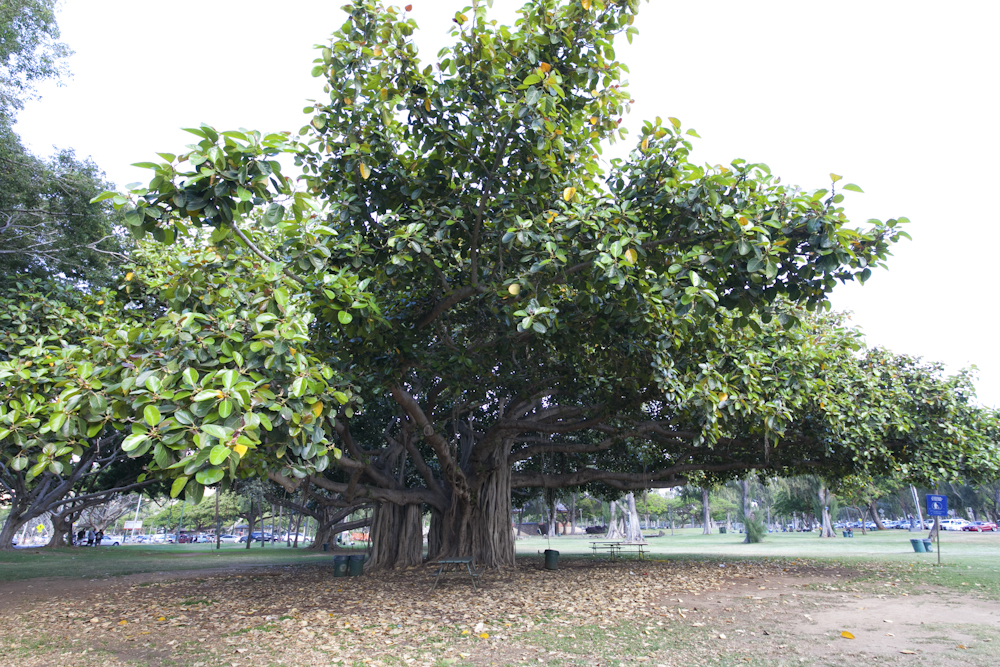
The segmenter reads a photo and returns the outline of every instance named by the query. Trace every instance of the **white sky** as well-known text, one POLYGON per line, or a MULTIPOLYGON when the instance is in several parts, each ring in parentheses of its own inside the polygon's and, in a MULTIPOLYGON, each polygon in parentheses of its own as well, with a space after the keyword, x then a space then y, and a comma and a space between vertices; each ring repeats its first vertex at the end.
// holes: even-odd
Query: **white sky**
MULTIPOLYGON (((699 132, 694 159, 716 164, 739 157, 768 164, 784 181, 810 188, 828 187, 830 171, 865 188, 865 194, 848 194, 848 212, 853 220, 907 216, 913 241, 897 246, 888 272, 876 272, 866 286, 843 285, 833 293, 834 307, 853 311, 870 343, 944 362, 954 369, 974 363, 980 368, 979 395, 984 404, 1000 405, 1000 360, 994 342, 998 320, 992 289, 992 253, 1000 240, 998 208, 988 197, 997 189, 989 162, 1000 153, 1000 133, 997 122, 1000 2, 937 3, 887 0, 850 2, 653 0, 642 5, 636 25, 641 31, 630 48, 623 39, 617 55, 631 67, 630 90, 637 102, 625 123, 635 129, 645 118, 674 116, 699 132)), ((131 0, 64 0, 59 20, 64 40, 77 52, 68 62, 74 75, 62 86, 44 85, 41 101, 27 105, 16 128, 32 150, 47 155, 54 146, 75 148, 80 156, 91 156, 119 186, 146 177, 130 163, 154 159, 156 151, 177 152, 194 138, 178 129, 207 123, 221 129, 298 130, 306 98, 321 96, 321 81, 310 77, 313 44, 323 42, 343 20, 339 1, 175 0, 166 3, 131 0)), ((414 0, 413 14, 422 28, 418 38, 426 62, 446 43, 450 17, 465 3, 443 0, 414 0)), ((494 15, 509 23, 519 0, 495 0, 494 15)))

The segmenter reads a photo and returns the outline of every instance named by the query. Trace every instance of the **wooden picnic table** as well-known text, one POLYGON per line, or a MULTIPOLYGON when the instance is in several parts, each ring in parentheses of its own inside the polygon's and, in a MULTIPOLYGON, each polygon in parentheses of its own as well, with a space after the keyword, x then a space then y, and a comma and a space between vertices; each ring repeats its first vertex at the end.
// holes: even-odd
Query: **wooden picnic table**
POLYGON ((457 568, 458 572, 461 572, 461 567, 463 564, 469 575, 475 590, 479 590, 476 581, 482 571, 474 569, 472 557, 456 557, 440 559, 436 561, 439 566, 432 586, 429 592, 434 590, 442 574, 446 568, 457 568))
POLYGON ((608 550, 612 559, 620 555, 623 549, 637 550, 639 560, 644 560, 646 554, 645 548, 649 544, 646 542, 632 542, 610 541, 590 541, 594 553, 596 556, 599 550, 608 550))
POLYGON ((592 541, 590 542, 594 555, 596 556, 599 550, 605 550, 610 552, 612 558, 614 558, 618 550, 620 542, 614 541, 592 541))

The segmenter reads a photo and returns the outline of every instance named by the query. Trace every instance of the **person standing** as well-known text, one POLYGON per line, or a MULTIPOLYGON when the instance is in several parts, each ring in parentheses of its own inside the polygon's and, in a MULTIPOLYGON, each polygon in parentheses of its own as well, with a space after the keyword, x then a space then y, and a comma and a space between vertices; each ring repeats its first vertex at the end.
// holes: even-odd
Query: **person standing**
POLYGON ((88 529, 86 533, 87 546, 91 548, 94 544, 94 539, 95 535, 93 529, 88 529))
POLYGON ((76 539, 76 546, 82 546, 85 538, 86 531, 82 528, 77 532, 76 539))
POLYGON ((95 546, 101 546, 104 534, 103 530, 98 530, 95 536, 95 546))

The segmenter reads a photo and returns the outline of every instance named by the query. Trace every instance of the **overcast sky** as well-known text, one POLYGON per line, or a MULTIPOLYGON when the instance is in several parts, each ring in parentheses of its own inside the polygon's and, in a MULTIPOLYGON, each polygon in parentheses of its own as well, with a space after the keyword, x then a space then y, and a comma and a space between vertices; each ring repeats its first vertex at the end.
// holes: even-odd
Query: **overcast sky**
MULTIPOLYGON (((1000 152, 997 115, 1000 3, 736 1, 656 0, 642 5, 636 25, 641 32, 629 48, 623 39, 617 55, 631 67, 630 90, 637 102, 625 123, 635 129, 645 118, 675 116, 700 133, 693 159, 714 164, 738 158, 767 163, 783 180, 809 189, 828 187, 831 171, 864 188, 865 194, 848 194, 847 211, 853 220, 907 216, 913 241, 896 246, 889 271, 877 271, 866 286, 839 286, 832 298, 835 308, 851 311, 870 343, 944 362, 953 370, 973 363, 980 368, 979 395, 984 404, 1000 405, 1000 356, 996 351, 998 315, 994 284, 1000 228, 996 204, 990 198, 997 188, 991 162, 1000 152)), ((155 151, 177 152, 193 138, 177 129, 206 123, 222 129, 298 130, 306 98, 321 96, 322 80, 310 78, 313 49, 343 22, 339 1, 177 0, 156 3, 132 0, 64 0, 59 20, 64 40, 76 53, 68 63, 74 75, 61 86, 42 86, 42 99, 25 107, 17 127, 24 141, 38 154, 67 146, 95 160, 119 186, 146 177, 129 164, 155 158, 155 151)), ((428 60, 446 43, 450 17, 465 4, 439 0, 413 0, 413 14, 422 28, 417 41, 428 60)), ((509 23, 520 1, 495 0, 494 16, 509 23)))

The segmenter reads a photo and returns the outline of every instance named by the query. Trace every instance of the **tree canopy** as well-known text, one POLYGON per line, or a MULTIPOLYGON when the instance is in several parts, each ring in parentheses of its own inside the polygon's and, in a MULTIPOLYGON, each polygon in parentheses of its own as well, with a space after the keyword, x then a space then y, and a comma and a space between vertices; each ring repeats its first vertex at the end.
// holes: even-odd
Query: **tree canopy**
POLYGON ((91 202, 95 196, 111 187, 98 167, 90 160, 80 160, 72 150, 65 149, 44 160, 25 149, 13 128, 15 114, 33 93, 35 83, 48 78, 58 78, 66 72, 62 60, 71 53, 66 46, 55 41, 59 36, 55 15, 56 0, 11 0, 0 5, 0 280, 35 278, 61 279, 78 286, 107 284, 127 254, 130 240, 119 225, 111 205, 91 202))
POLYGON ((63 59, 72 53, 66 45, 58 42, 60 34, 55 16, 56 0, 6 0, 0 7, 0 117, 8 117, 22 107, 24 101, 33 94, 35 83, 46 79, 58 78, 65 73, 63 59))
POLYGON ((293 491, 303 478, 349 501, 379 502, 374 524, 376 565, 410 564, 420 551, 394 541, 390 552, 379 551, 378 533, 419 535, 420 506, 432 510, 430 554, 469 553, 488 567, 512 562, 510 488, 600 485, 617 491, 683 484, 694 475, 722 479, 754 469, 776 474, 906 466, 911 475, 948 475, 979 454, 985 431, 964 385, 897 358, 859 358, 857 334, 823 311, 837 282, 866 279, 886 258, 905 218, 851 227, 843 208, 844 191, 861 190, 832 173, 830 187, 807 191, 781 182, 764 164, 699 165, 691 160, 693 133, 674 118, 646 122, 627 159, 602 162, 603 145, 627 138, 619 123, 630 104, 613 41, 621 33, 632 39, 638 2, 527 2, 513 27, 498 25, 480 5, 454 16, 452 45, 424 65, 411 39, 416 24, 403 11, 368 0, 355 0, 312 70, 324 87, 299 135, 191 128, 198 141, 179 154, 161 153, 148 186, 124 195, 107 192, 135 234, 169 244, 189 263, 161 281, 171 311, 154 329, 159 340, 227 342, 232 350, 211 360, 231 370, 198 370, 202 353, 191 349, 142 363, 175 397, 147 388, 139 391, 157 415, 125 441, 137 451, 158 448, 167 431, 196 452, 184 468, 186 478, 241 438, 257 433, 258 405, 285 419, 287 448, 254 441, 261 471, 293 491), (293 337, 311 357, 304 359, 283 338, 280 319, 294 317, 302 323, 293 337), (244 377, 277 395, 232 401, 244 377), (278 154, 292 154, 303 175, 296 181, 282 174, 278 154), (340 458, 309 456, 335 431, 340 458), (347 400, 327 400, 330 382, 353 389, 347 400), (949 441, 951 459, 922 450, 949 441), (277 386, 286 386, 288 405, 279 405, 277 386), (229 330, 248 329, 235 347, 229 330), (183 412, 207 421, 184 423, 183 412), (859 414, 858 396, 871 400, 859 414))

